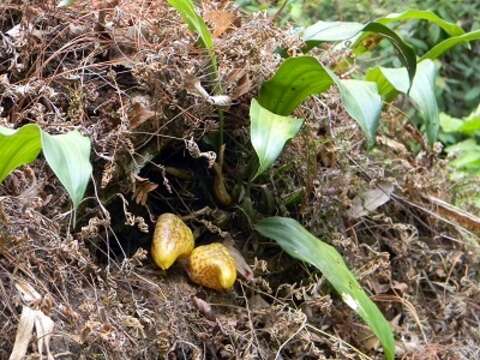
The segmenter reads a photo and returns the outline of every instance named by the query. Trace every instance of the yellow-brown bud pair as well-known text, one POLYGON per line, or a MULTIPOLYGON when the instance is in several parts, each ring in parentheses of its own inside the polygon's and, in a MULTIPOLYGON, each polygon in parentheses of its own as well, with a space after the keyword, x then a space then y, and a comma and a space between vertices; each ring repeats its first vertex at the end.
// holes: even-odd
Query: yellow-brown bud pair
POLYGON ((156 265, 165 270, 171 267, 177 259, 185 258, 187 261, 187 272, 192 281, 200 285, 217 290, 224 290, 229 289, 233 286, 237 276, 235 261, 225 246, 220 243, 216 243, 195 247, 195 243, 193 234, 190 228, 176 215, 169 213, 165 213, 158 218, 153 238, 151 250, 152 256, 156 265))

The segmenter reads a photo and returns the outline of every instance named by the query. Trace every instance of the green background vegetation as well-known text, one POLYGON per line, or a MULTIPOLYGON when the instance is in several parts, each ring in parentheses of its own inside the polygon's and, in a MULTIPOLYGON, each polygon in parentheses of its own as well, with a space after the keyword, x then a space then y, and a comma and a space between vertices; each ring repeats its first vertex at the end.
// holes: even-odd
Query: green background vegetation
MULTIPOLYGON (((288 22, 300 26, 310 25, 318 20, 331 21, 337 20, 344 21, 366 22, 393 12, 400 12, 409 8, 413 8, 433 11, 444 19, 459 24, 466 32, 480 28, 480 2, 476 1, 448 0, 415 0, 397 1, 387 0, 383 1, 359 0, 291 0, 285 5, 283 0, 276 1, 239 0, 237 2, 245 9, 251 11, 265 10, 272 14, 276 13, 280 7, 284 6, 280 20, 283 24, 288 22)), ((442 65, 436 88, 440 110, 456 117, 464 117, 471 113, 477 106, 480 100, 480 63, 478 59, 480 55, 480 42, 472 42, 470 51, 466 46, 460 46, 451 50, 442 59, 442 65)), ((436 25, 422 21, 413 21, 404 24, 397 30, 407 43, 413 46, 418 56, 422 55, 435 44, 447 37, 436 25)), ((375 57, 376 65, 388 66, 401 64, 391 62, 395 57, 391 56, 391 48, 387 45, 379 56, 375 57)))

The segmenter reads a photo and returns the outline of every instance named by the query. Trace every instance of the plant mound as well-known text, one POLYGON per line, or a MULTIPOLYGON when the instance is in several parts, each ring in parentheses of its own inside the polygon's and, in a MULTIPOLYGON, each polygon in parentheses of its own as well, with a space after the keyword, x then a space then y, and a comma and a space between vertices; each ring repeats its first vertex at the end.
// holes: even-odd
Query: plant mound
MULTIPOLYGON (((0 310, 3 321, 0 343, 0 358, 8 358, 13 348, 22 309, 27 306, 52 319, 54 327, 48 350, 54 355, 71 358, 155 359, 159 358, 216 359, 288 359, 383 358, 378 341, 316 271, 292 259, 253 230, 253 223, 261 214, 294 217, 319 238, 336 248, 393 327, 400 359, 476 358, 480 355, 479 312, 479 218, 454 207, 447 167, 399 111, 392 109, 385 113, 376 148, 367 152, 361 130, 341 107, 340 95, 334 91, 311 99, 295 112, 307 121, 299 136, 290 143, 272 171, 246 186, 254 155, 249 137, 249 105, 263 81, 271 77, 281 62, 282 49, 293 55, 301 52, 302 45, 291 30, 279 29, 264 15, 247 16, 226 2, 205 2, 201 13, 213 31, 222 92, 233 100, 224 111, 225 154, 215 153, 220 119, 217 107, 210 101, 215 89, 209 58, 177 13, 163 1, 81 1, 71 8, 58 8, 50 1, 4 0, 0 6, 0 126, 16 128, 33 122, 52 135, 75 129, 92 140, 93 177, 84 200, 74 216, 67 193, 42 158, 10 175, 0 186, 0 310), (243 274, 231 292, 214 292, 191 284, 180 264, 165 272, 154 266, 148 252, 156 218, 164 212, 177 213, 194 229, 198 245, 220 240, 236 250, 243 274), (213 165, 220 156, 224 158, 223 179, 234 204, 227 206, 220 204, 214 191, 217 174, 213 165), (409 145, 416 141, 424 149, 414 154, 409 145)), ((335 53, 321 48, 314 53, 322 63, 336 63, 335 53)), ((28 347, 29 355, 42 351, 35 340, 28 347)))

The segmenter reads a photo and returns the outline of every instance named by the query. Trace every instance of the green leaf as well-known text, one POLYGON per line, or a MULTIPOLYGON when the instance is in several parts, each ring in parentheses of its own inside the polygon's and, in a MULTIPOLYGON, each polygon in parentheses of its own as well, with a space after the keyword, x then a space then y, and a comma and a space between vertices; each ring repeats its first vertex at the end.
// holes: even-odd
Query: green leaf
POLYGON ((453 23, 446 21, 435 14, 431 11, 425 10, 409 9, 401 13, 392 13, 384 17, 374 20, 377 22, 385 25, 394 22, 409 20, 425 20, 430 22, 442 28, 445 32, 451 36, 457 36, 463 34, 464 30, 459 26, 453 23))
POLYGON ((21 166, 30 163, 36 159, 41 150, 40 134, 40 130, 38 126, 31 124, 16 130, 0 127, 0 184, 12 171, 21 166))
POLYGON ((357 35, 362 32, 369 32, 381 35, 390 40, 393 45, 398 51, 403 65, 407 68, 411 84, 415 75, 416 55, 413 49, 409 46, 392 30, 385 25, 392 23, 409 20, 425 20, 438 26, 443 29, 446 33, 453 37, 444 41, 433 48, 426 54, 422 58, 422 60, 428 58, 434 59, 442 54, 451 47, 461 43, 465 43, 474 40, 478 40, 480 36, 477 31, 465 34, 463 29, 459 26, 453 23, 446 21, 430 11, 426 10, 409 9, 401 13, 393 13, 377 19, 372 22, 365 25, 355 22, 328 22, 320 21, 313 25, 306 28, 303 32, 303 39, 310 47, 312 47, 323 41, 344 41, 350 39, 354 39, 354 45, 352 46, 355 55, 359 56, 367 50, 362 44, 363 41, 369 34, 357 35))
POLYGON ((444 113, 440 113, 440 125, 443 131, 447 133, 460 133, 469 136, 473 136, 480 133, 480 104, 467 118, 461 119, 454 118, 444 113))
POLYGON ((17 130, 0 127, 0 183, 14 170, 20 166, 30 163, 36 159, 42 149, 44 156, 52 170, 59 179, 69 194, 76 209, 83 197, 92 172, 92 167, 89 160, 91 144, 89 138, 83 136, 76 131, 61 135, 51 135, 42 131, 38 125, 32 124, 28 124, 17 130))
POLYGON ((390 41, 397 51, 400 57, 401 62, 407 69, 409 76, 410 84, 412 84, 416 71, 417 63, 415 51, 408 45, 392 30, 386 26, 382 24, 376 22, 368 23, 362 31, 370 32, 381 35, 386 38, 390 41))
POLYGON ((394 89, 405 94, 408 92, 409 81, 407 72, 405 68, 393 68, 379 67, 380 71, 385 78, 391 85, 394 89))
MULTIPOLYGON (((431 145, 437 140, 439 125, 439 117, 438 106, 435 95, 434 86, 437 73, 435 65, 433 61, 427 59, 418 64, 416 73, 410 92, 408 88, 410 83, 408 74, 406 68, 390 68, 378 67, 374 74, 378 85, 382 90, 385 89, 384 82, 387 81, 395 90, 408 95, 411 100, 420 113, 425 125, 427 137, 431 145), (378 71, 380 71, 382 76, 380 76, 378 71)), ((374 76, 366 76, 370 80, 374 80, 374 76)))
MULTIPOLYGON (((398 52, 402 63, 407 68, 411 81, 414 78, 416 66, 416 55, 413 49, 408 45, 392 30, 382 23, 376 22, 371 22, 365 25, 354 22, 325 22, 321 21, 305 29, 303 33, 303 39, 310 48, 316 45, 322 41, 342 41, 355 38, 361 32, 365 32, 374 33, 386 38, 391 42, 398 52)), ((367 35, 358 37, 354 41, 353 49, 356 55, 359 55, 365 51, 365 49, 360 50, 361 40, 367 35)))
POLYGON ((385 101, 389 102, 393 100, 393 99, 398 93, 396 90, 383 74, 379 66, 373 68, 369 68, 365 76, 365 81, 375 82, 377 86, 378 92, 385 101))
POLYGON ((480 170, 480 151, 476 151, 464 152, 458 156, 458 158, 451 162, 451 165, 456 168, 468 172, 476 172, 480 170))
POLYGON ((469 136, 473 136, 479 134, 480 132, 480 103, 478 106, 468 117, 464 118, 461 127, 457 130, 460 132, 465 135, 469 136))
POLYGON ((257 154, 259 161, 259 167, 254 177, 255 178, 269 168, 279 156, 286 142, 298 133, 303 123, 303 119, 298 119, 293 117, 277 115, 264 108, 258 103, 256 99, 252 99, 250 110, 250 135, 252 144, 257 154))
POLYGON ((386 360, 394 360, 395 344, 392 329, 378 308, 369 298, 357 281, 354 275, 350 272, 343 259, 335 248, 315 237, 294 219, 281 217, 269 217, 256 224, 255 228, 261 235, 274 240, 291 256, 314 266, 322 273, 340 295, 345 303, 355 311, 367 324, 383 345, 386 360))
POLYGON ((440 126, 443 132, 449 133, 453 133, 458 132, 461 128, 463 124, 463 121, 457 118, 452 117, 444 113, 440 113, 439 118, 440 126))
POLYGON ((447 51, 451 48, 458 45, 468 43, 476 40, 480 40, 480 29, 475 31, 469 32, 459 36, 451 37, 439 43, 432 48, 425 54, 421 58, 421 60, 428 59, 435 59, 443 55, 447 51))
MULTIPOLYGON (((450 36, 458 36, 464 34, 464 30, 460 26, 446 21, 439 17, 431 11, 425 10, 410 9, 400 13, 393 13, 381 18, 376 19, 373 23, 385 25, 395 22, 410 20, 426 20, 440 27, 450 36)), ((402 60, 404 66, 409 69, 410 81, 412 81, 414 73, 407 64, 407 61, 414 63, 412 59, 415 59, 415 55, 414 50, 409 47, 411 49, 403 48, 407 45, 400 38, 398 39, 392 40, 392 44, 399 50, 401 57, 409 57, 402 60)), ((368 34, 364 34, 356 39, 355 43, 352 47, 354 50, 354 54, 358 56, 367 51, 362 44, 368 34)))
POLYGON ((303 32, 303 40, 308 43, 313 41, 316 42, 327 41, 325 42, 336 41, 342 41, 347 40, 352 38, 360 32, 361 32, 365 25, 361 23, 353 22, 340 22, 336 21, 332 22, 324 21, 318 21, 313 25, 306 28, 303 32))
POLYGON ((450 163, 452 167, 462 171, 467 172, 478 174, 480 171, 480 145, 478 145, 474 138, 468 139, 450 146, 445 149, 449 156, 455 156, 455 160, 450 163))
POLYGON ((450 146, 445 149, 448 154, 455 155, 465 152, 473 151, 480 152, 480 145, 472 138, 470 138, 450 146))
POLYGON ((325 91, 331 86, 333 82, 323 65, 318 62, 314 57, 308 56, 301 56, 286 59, 277 71, 272 79, 263 83, 259 94, 258 101, 265 108, 279 115, 289 115, 302 103, 308 98, 313 95, 319 94, 325 91))
POLYGON ((351 117, 355 119, 366 136, 368 141, 368 145, 371 146, 375 143, 376 132, 378 127, 382 106, 382 99, 378 92, 376 83, 358 80, 339 80, 332 72, 331 75, 335 82, 338 88, 346 110, 351 117))
POLYGON ((262 85, 258 101, 264 108, 278 115, 289 115, 310 96, 319 94, 325 91, 333 84, 337 86, 346 109, 351 117, 356 120, 366 135, 370 145, 374 142, 375 134, 378 124, 382 102, 377 92, 375 84, 357 80, 341 80, 330 70, 326 68, 314 58, 309 56, 300 56, 285 60, 277 71, 273 78, 262 85))
POLYGON ((460 132, 466 135, 472 136, 478 134, 480 131, 480 117, 475 117, 464 121, 462 125, 459 129, 460 132))
POLYGON ((77 208, 84 196, 92 171, 92 167, 90 161, 90 150, 91 146, 90 139, 83 136, 77 131, 73 131, 68 133, 60 135, 52 135, 42 132, 42 145, 45 158, 51 168, 69 194, 75 208, 77 208))

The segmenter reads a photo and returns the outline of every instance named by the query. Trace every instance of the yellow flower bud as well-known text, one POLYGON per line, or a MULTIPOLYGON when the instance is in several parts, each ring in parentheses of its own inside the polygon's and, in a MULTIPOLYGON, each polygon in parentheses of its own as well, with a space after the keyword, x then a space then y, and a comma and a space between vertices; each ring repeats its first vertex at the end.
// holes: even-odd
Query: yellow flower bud
POLYGON ((227 248, 222 243, 213 243, 208 245, 200 246, 194 249, 188 260, 188 273, 192 281, 202 286, 218 290, 230 289, 233 286, 237 276, 235 260, 230 254, 227 248))
POLYGON ((157 221, 152 243, 151 252, 155 264, 164 270, 167 270, 178 258, 187 257, 190 255, 194 247, 194 238, 191 229, 176 215, 169 213, 165 213, 160 216, 157 221))

